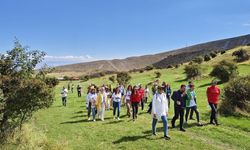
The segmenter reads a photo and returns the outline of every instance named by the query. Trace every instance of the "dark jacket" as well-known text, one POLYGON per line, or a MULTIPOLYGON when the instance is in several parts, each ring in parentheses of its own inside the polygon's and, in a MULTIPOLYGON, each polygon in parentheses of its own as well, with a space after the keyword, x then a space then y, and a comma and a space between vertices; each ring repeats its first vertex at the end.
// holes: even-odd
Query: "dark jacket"
POLYGON ((174 106, 180 108, 185 108, 185 107, 186 103, 185 105, 187 98, 187 97, 186 93, 183 97, 182 94, 183 94, 179 89, 178 91, 174 91, 171 97, 174 102, 174 106), (178 106, 177 101, 180 101, 181 104, 179 105, 178 106))

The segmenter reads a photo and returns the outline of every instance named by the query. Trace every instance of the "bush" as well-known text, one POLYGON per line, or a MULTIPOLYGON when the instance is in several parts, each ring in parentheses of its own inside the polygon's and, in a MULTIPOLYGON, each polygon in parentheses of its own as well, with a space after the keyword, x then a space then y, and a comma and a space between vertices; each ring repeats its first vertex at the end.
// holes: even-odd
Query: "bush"
POLYGON ((210 55, 213 59, 214 58, 217 56, 217 53, 215 52, 211 52, 210 55))
POLYGON ((189 65, 185 66, 184 71, 185 69, 186 78, 189 79, 195 79, 197 77, 201 76, 202 72, 201 71, 201 67, 200 69, 199 65, 195 64, 193 65, 189 65))
POLYGON ((235 60, 238 62, 242 62, 250 59, 248 58, 250 57, 247 52, 246 50, 242 49, 239 50, 234 52, 233 52, 232 56, 235 56, 237 58, 235 60))
POLYGON ((138 71, 140 72, 138 73, 143 73, 145 71, 142 69, 138 71))
POLYGON ((225 51, 221 51, 221 55, 225 54, 227 52, 225 51))
POLYGON ((173 68, 173 66, 172 65, 168 65, 167 68, 173 68))
POLYGON ((239 77, 232 80, 225 86, 224 91, 224 97, 220 106, 220 112, 225 115, 231 115, 235 113, 235 110, 239 109, 248 113, 250 113, 250 76, 245 76, 247 77, 239 77))
POLYGON ((209 55, 205 55, 204 57, 204 61, 210 61, 211 59, 209 55))
POLYGON ((197 56, 199 57, 195 57, 192 61, 195 63, 200 64, 203 62, 203 57, 201 56, 197 56))
POLYGON ((53 77, 47 77, 45 78, 45 82, 48 86, 49 84, 49 87, 54 87, 59 84, 59 80, 57 78, 53 77))
POLYGON ((126 83, 124 84, 128 83, 131 78, 131 76, 126 72, 121 72, 117 74, 117 78, 116 79, 118 83, 126 83))
POLYGON ((219 79, 223 82, 226 82, 230 80, 228 79, 235 77, 237 75, 238 75, 237 67, 234 63, 223 60, 224 61, 219 62, 218 64, 214 66, 212 72, 210 73, 210 77, 211 76, 215 77, 219 79))
POLYGON ((101 72, 99 73, 101 77, 105 76, 106 75, 105 72, 101 72))
POLYGON ((161 73, 157 71, 155 72, 156 76, 155 78, 160 78, 161 77, 161 73))
POLYGON ((149 71, 154 69, 154 67, 152 66, 147 66, 146 65, 145 70, 149 71))
POLYGON ((90 76, 88 75, 83 75, 85 76, 81 76, 80 79, 81 80, 84 82, 88 81, 90 78, 90 76))
POLYGON ((189 65, 193 65, 193 62, 191 61, 187 64, 189 65))
POLYGON ((63 80, 67 81, 71 79, 70 78, 69 76, 65 76, 64 75, 63 80))
POLYGON ((180 66, 181 65, 177 64, 176 63, 175 68, 179 68, 180 66))
POLYGON ((115 76, 110 76, 109 79, 113 84, 115 81, 115 76))

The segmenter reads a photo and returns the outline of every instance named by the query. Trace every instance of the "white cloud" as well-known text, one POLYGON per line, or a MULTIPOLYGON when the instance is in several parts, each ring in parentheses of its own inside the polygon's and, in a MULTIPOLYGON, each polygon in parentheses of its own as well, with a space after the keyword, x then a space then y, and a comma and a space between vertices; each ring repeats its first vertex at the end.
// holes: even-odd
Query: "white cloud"
POLYGON ((250 26, 250 23, 243 23, 242 26, 250 26))
POLYGON ((85 62, 86 62, 92 61, 97 60, 89 55, 79 56, 68 55, 64 56, 58 56, 46 55, 45 58, 44 63, 48 64, 50 66, 56 66, 70 64, 85 62))

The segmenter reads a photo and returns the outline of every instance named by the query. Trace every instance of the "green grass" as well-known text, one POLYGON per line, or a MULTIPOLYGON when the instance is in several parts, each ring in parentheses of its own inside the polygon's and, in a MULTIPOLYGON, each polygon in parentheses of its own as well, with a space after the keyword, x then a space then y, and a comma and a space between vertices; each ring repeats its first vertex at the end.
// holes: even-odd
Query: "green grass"
MULTIPOLYGON (((125 108, 123 107, 121 111, 121 120, 119 121, 113 120, 112 111, 106 111, 105 120, 104 122, 99 121, 95 122, 91 122, 87 121, 87 112, 85 106, 86 88, 91 82, 100 85, 104 83, 109 85, 108 76, 98 79, 94 79, 81 83, 74 81, 75 86, 80 83, 83 87, 84 96, 78 99, 76 92, 68 95, 68 104, 66 108, 61 105, 60 90, 63 86, 67 86, 68 82, 61 82, 55 89, 56 100, 51 108, 38 111, 32 119, 32 123, 43 131, 51 143, 63 143, 65 149, 157 149, 208 149, 212 150, 217 149, 250 149, 250 118, 226 117, 219 116, 219 120, 221 126, 206 125, 202 127, 195 126, 195 121, 190 121, 188 126, 186 126, 187 132, 183 133, 176 129, 169 129, 170 141, 163 140, 162 123, 158 122, 158 135, 155 137, 151 136, 151 115, 145 112, 139 111, 138 121, 134 122, 125 115, 125 108)), ((232 59, 231 55, 232 51, 230 51, 222 56, 220 55, 208 63, 203 63, 202 66, 204 74, 202 78, 199 80, 194 81, 196 85, 196 91, 198 95, 197 101, 202 123, 206 124, 209 120, 209 114, 210 110, 207 104, 207 101, 205 93, 207 87, 212 79, 208 75, 212 68, 212 65, 223 59, 232 59)), ((171 84, 174 90, 178 89, 181 84, 187 84, 182 66, 177 69, 166 69, 158 70, 162 75, 160 80, 171 84)), ((131 74, 132 77, 131 84, 141 83, 145 85, 147 83, 155 80, 154 70, 142 73, 135 73, 131 74)), ((240 75, 245 75, 250 74, 250 64, 249 61, 238 65, 239 69, 240 75)), ((173 103, 171 103, 168 120, 170 121, 173 115, 173 103)), ((218 85, 222 88, 225 85, 218 85)))

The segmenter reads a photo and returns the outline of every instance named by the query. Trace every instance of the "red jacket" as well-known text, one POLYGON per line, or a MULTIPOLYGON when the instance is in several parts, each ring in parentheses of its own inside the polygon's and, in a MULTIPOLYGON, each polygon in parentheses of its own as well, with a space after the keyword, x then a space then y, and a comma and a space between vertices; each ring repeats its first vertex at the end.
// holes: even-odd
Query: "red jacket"
POLYGON ((142 101, 141 100, 141 96, 138 90, 136 90, 135 93, 134 92, 131 96, 131 100, 130 98, 131 103, 138 102, 142 101))
POLYGON ((140 100, 141 98, 141 101, 144 96, 144 89, 140 88, 142 89, 139 89, 138 91, 140 95, 140 100))
POLYGON ((208 101, 209 103, 218 104, 219 100, 220 93, 220 89, 216 86, 211 86, 207 88, 207 93, 208 101))

